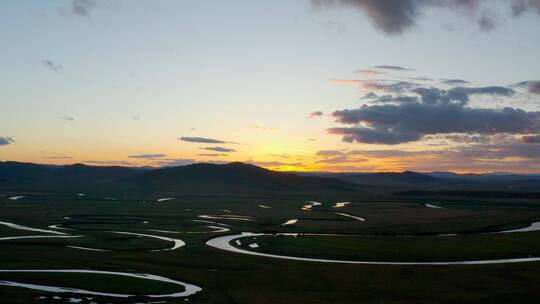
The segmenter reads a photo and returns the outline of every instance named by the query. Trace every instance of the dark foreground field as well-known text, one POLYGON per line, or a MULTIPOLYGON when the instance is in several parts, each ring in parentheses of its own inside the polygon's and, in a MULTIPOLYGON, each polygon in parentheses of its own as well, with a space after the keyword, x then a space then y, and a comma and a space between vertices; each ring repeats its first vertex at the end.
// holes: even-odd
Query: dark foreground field
POLYGON ((138 295, 130 298, 118 298, 82 295, 75 293, 54 293, 17 287, 0 286, 0 301, 4 303, 66 303, 73 300, 82 303, 133 303, 151 301, 171 303, 511 303, 536 303, 540 290, 540 262, 485 265, 400 266, 390 265, 359 265, 295 261, 238 254, 209 247, 204 243, 213 237, 241 232, 264 232, 272 235, 252 239, 246 238, 238 247, 254 251, 305 257, 370 261, 448 261, 535 257, 540 256, 540 232, 524 232, 493 234, 488 232, 525 227, 540 218, 540 202, 533 198, 493 198, 449 196, 357 194, 351 197, 335 196, 313 197, 289 196, 176 196, 172 199, 158 202, 158 197, 115 196, 107 197, 69 193, 41 193, 2 192, 0 196, 0 221, 81 236, 76 238, 49 238, 1 239, 6 237, 19 236, 52 235, 47 233, 16 229, 0 224, 0 269, 85 269, 154 274, 199 286, 203 290, 188 297, 149 299, 143 295, 182 292, 184 288, 168 283, 109 275, 88 274, 20 273, 0 272, 0 280, 41 285, 68 287, 94 291, 138 295), (180 239, 186 245, 171 251, 172 241, 116 232, 138 233, 180 239), (275 236, 278 232, 333 235, 275 236), (324 203, 307 210, 301 209, 310 200, 324 203), (351 201, 346 207, 334 208, 334 202, 351 201), (299 219, 295 224, 282 226, 289 219, 299 219), (337 214, 342 213, 366 219, 361 220, 337 214), (424 206, 428 202, 442 208, 429 208, 424 206), (460 232, 459 236, 435 236, 460 232), (255 242, 259 245, 256 249, 248 247, 255 242), (12 196, 26 196, 13 201, 12 196))

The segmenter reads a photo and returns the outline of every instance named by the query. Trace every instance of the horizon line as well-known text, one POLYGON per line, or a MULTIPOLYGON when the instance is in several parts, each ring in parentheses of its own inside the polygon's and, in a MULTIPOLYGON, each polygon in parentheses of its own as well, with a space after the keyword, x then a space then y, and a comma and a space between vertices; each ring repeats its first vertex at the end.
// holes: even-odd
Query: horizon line
POLYGON ((445 173, 460 175, 540 175, 540 172, 530 173, 526 173, 507 171, 465 172, 460 173, 452 171, 417 171, 413 170, 393 171, 339 171, 297 170, 279 170, 266 168, 265 166, 257 165, 256 162, 249 162, 235 161, 219 163, 213 162, 195 162, 187 164, 157 166, 145 165, 128 165, 112 164, 108 165, 104 164, 103 165, 89 164, 82 162, 59 164, 53 164, 29 162, 5 160, 4 161, 0 161, 0 163, 12 163, 36 165, 54 167, 64 167, 77 165, 81 165, 89 167, 101 167, 99 168, 115 167, 137 169, 142 169, 146 168, 150 170, 155 170, 169 168, 183 167, 202 164, 207 164, 219 166, 220 165, 227 165, 235 163, 250 165, 276 172, 291 173, 320 173, 343 174, 365 174, 388 173, 404 173, 409 172, 422 174, 445 173))

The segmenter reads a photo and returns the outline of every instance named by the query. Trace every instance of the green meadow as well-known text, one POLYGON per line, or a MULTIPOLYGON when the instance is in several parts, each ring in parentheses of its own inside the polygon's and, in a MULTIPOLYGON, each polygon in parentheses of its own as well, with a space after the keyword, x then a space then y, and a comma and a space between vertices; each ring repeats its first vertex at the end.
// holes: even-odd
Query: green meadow
MULTIPOLYGON (((296 261, 247 255, 211 248, 205 244, 210 238, 242 232, 268 233, 262 237, 241 239, 243 249, 260 252, 303 257, 368 261, 449 261, 540 256, 540 232, 527 232, 499 234, 486 232, 526 227, 540 216, 540 203, 533 199, 500 199, 456 197, 436 200, 436 204, 444 209, 426 208, 426 197, 371 194, 354 195, 346 200, 352 203, 340 208, 334 208, 334 203, 345 200, 340 196, 308 197, 288 196, 179 196, 170 201, 157 202, 156 198, 136 197, 105 199, 90 196, 78 197, 68 193, 22 193, 26 197, 15 201, 7 198, 14 193, 3 193, 0 203, 1 221, 78 236, 74 238, 40 238, 0 240, 0 269, 84 269, 153 274, 199 286, 203 290, 187 297, 191 303, 389 303, 406 301, 410 303, 507 303, 516 297, 522 299, 539 294, 536 282, 540 279, 540 262, 488 265, 405 266, 379 265, 355 265, 296 261), (137 233, 183 240, 186 245, 171 251, 172 241, 116 232, 137 233), (309 210, 301 210, 308 200, 323 202, 309 210), (332 234, 336 235, 317 235, 283 236, 276 233, 332 234), (341 216, 337 212, 363 217, 365 222, 341 216), (216 232, 208 226, 231 229, 224 232, 216 232), (281 225, 290 219, 299 219, 293 225, 281 225), (226 219, 239 215, 251 220, 226 219), (460 236, 435 236, 458 232, 460 236), (249 243, 257 243, 259 248, 249 248, 249 243)), ((99 303, 131 303, 151 295, 165 294, 183 290, 180 286, 156 281, 107 275, 34 273, 0 273, 0 280, 24 283, 136 295, 130 298, 92 297, 99 303)), ((70 296, 91 303, 83 295, 64 293, 60 294, 17 287, 1 286, 1 302, 20 303, 43 303, 43 298, 54 303, 67 302, 70 296)), ((0 237, 48 235, 52 234, 16 229, 0 226, 0 237)), ((185 303, 186 297, 159 299, 171 303, 185 303)))

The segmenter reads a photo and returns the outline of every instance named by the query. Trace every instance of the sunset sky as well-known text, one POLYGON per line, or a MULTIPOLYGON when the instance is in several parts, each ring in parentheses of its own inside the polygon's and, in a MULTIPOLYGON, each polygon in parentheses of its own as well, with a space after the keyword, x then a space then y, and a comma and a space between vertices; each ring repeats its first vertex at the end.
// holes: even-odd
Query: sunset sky
POLYGON ((534 0, 391 0, 280 0, 264 1, 242 0, 220 1, 111 0, 3 1, 0 16, 0 160, 55 164, 85 163, 90 165, 167 166, 193 163, 243 161, 278 170, 329 171, 369 171, 540 172, 540 1, 534 0))

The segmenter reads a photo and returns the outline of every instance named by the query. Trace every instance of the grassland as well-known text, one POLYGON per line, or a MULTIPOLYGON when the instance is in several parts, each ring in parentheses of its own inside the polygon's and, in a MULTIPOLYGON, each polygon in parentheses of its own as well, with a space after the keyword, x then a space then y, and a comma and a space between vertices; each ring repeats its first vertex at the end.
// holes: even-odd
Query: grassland
POLYGON ((89 274, 63 273, 0 273, 0 280, 10 280, 33 284, 42 284, 46 281, 48 285, 55 286, 59 286, 89 290, 96 290, 109 293, 143 295, 148 294, 166 294, 184 291, 185 289, 171 283, 162 282, 126 277, 115 275, 89 274))
MULTIPOLYGON (((91 269, 150 273, 202 286, 203 291, 190 297, 190 303, 488 303, 535 303, 540 291, 537 286, 540 281, 540 263, 464 266, 389 266, 328 264, 280 260, 230 253, 205 246, 205 242, 215 236, 243 231, 360 234, 378 234, 378 237, 315 237, 258 239, 259 249, 310 256, 408 260, 421 259, 439 260, 444 259, 481 258, 540 254, 540 239, 535 232, 503 235, 471 235, 445 240, 425 235, 458 232, 470 233, 525 226, 529 222, 539 218, 540 202, 533 199, 438 197, 436 203, 446 209, 425 208, 426 197, 383 195, 370 193, 348 197, 339 196, 301 197, 295 195, 269 196, 187 196, 164 202, 157 202, 147 197, 121 197, 106 199, 91 195, 79 197, 72 193, 2 193, 0 200, 0 220, 42 229, 54 224, 74 230, 57 230, 85 236, 72 239, 34 239, 0 242, 0 269, 91 269), (255 217, 254 221, 210 220, 229 225, 230 233, 190 233, 210 230, 198 215, 225 215, 224 208, 233 214, 255 217), (111 230, 153 234, 182 239, 187 245, 173 251, 152 252, 151 250, 167 248, 171 243, 151 238, 109 234, 111 230), (310 211, 300 210, 306 200, 330 202, 310 211), (334 212, 345 212, 366 218, 365 223, 340 216, 334 212), (70 245, 109 249, 113 251, 98 252, 73 249, 70 245), (333 208, 331 203, 344 200, 354 202, 343 208, 333 208), (180 232, 173 234, 150 232, 150 228, 180 232), (419 238, 390 237, 398 234, 419 234, 419 238), (300 219, 295 225, 281 226, 285 221, 293 218, 300 219), (19 201, 6 199, 11 195, 27 195, 19 201), (271 209, 261 208, 258 204, 268 205, 271 209)), ((72 286, 94 290, 123 290, 145 292, 166 292, 170 286, 145 281, 136 283, 119 278, 66 277, 46 275, 1 274, 0 280, 22 281, 50 285, 72 286)), ((39 296, 51 297, 50 293, 11 287, 0 287, 0 301, 6 303, 43 303, 39 296)), ((2 227, 0 237, 42 234, 2 227)), ((183 299, 171 299, 167 303, 185 303, 183 299)))
POLYGON ((535 256, 540 256, 540 243, 536 241, 540 236, 538 232, 522 233, 518 236, 511 234, 469 235, 460 236, 435 237, 397 237, 375 236, 320 236, 304 235, 294 236, 282 235, 240 239, 243 248, 254 251, 282 255, 328 259, 372 261, 422 262, 459 261, 516 258, 535 256), (257 243, 258 248, 254 249, 247 245, 257 243))

